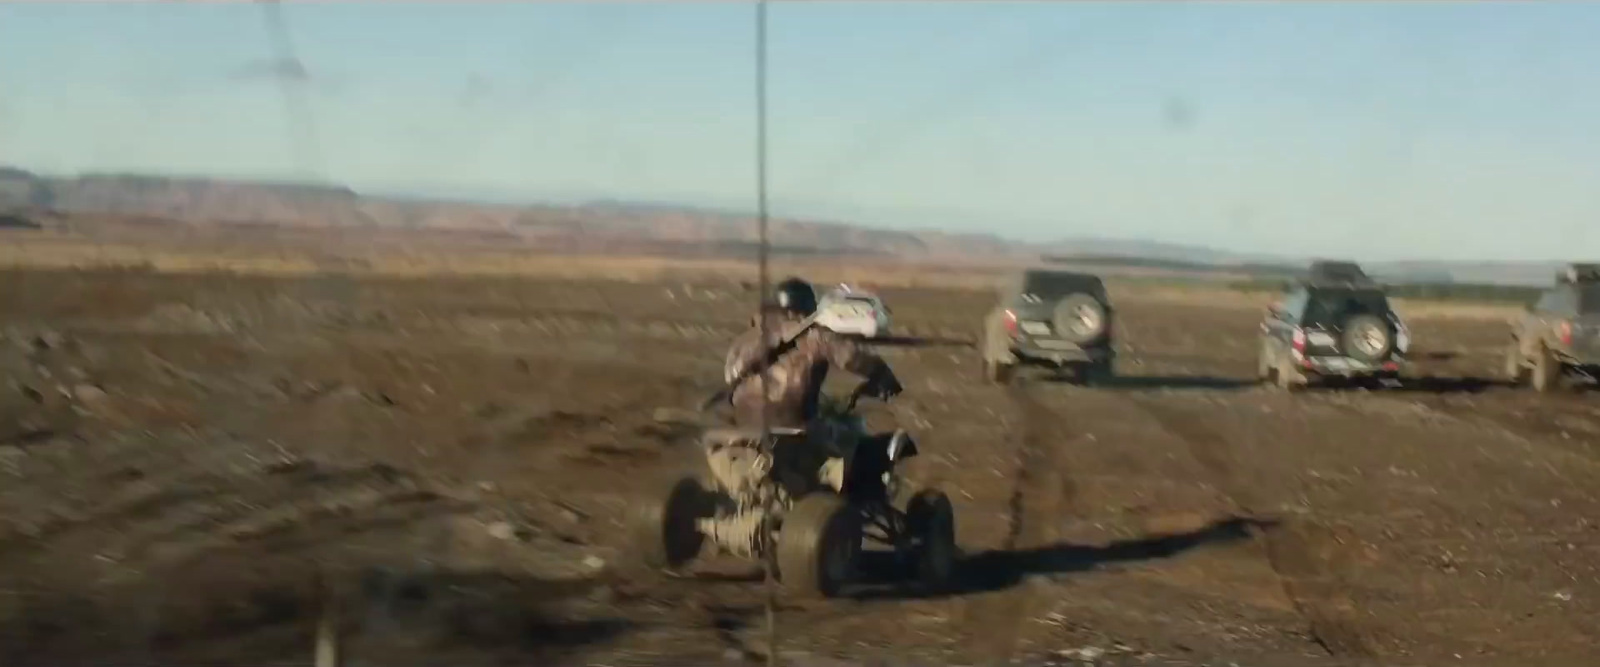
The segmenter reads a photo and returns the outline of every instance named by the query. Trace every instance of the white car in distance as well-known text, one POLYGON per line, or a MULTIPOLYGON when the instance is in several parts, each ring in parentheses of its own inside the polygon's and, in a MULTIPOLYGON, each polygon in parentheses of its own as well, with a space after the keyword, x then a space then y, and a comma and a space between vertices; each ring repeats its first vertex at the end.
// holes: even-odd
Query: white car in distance
POLYGON ((868 338, 880 338, 887 335, 890 325, 890 312, 879 297, 871 293, 854 290, 846 285, 842 285, 819 299, 816 323, 837 333, 868 338))

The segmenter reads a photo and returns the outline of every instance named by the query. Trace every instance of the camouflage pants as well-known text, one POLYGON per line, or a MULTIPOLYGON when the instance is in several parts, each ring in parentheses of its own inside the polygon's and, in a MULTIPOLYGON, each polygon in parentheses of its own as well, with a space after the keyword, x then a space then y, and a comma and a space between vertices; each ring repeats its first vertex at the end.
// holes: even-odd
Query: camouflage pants
MULTIPOLYGON (((707 451, 706 456, 712 476, 736 501, 761 503, 777 497, 765 497, 777 492, 766 481, 773 471, 774 459, 753 446, 721 445, 707 451)), ((838 441, 843 441, 843 430, 850 429, 850 425, 828 419, 819 419, 805 426, 805 460, 797 463, 817 470, 815 480, 837 491, 845 484, 845 463, 841 457, 830 456, 829 452, 838 441)))
MULTIPOLYGON (((734 512, 700 520, 699 529, 721 548, 744 557, 754 557, 761 553, 767 538, 762 531, 772 516, 786 509, 790 501, 788 493, 782 486, 771 482, 771 474, 775 463, 772 456, 753 446, 727 443, 714 447, 707 452, 708 467, 718 486, 728 493, 735 506, 734 512)), ((834 437, 833 426, 819 424, 807 429, 805 454, 816 454, 795 463, 815 469, 816 482, 835 491, 842 489, 844 469, 843 459, 826 455, 824 440, 834 437)))
POLYGON ((708 461, 711 472, 719 486, 729 494, 739 506, 762 505, 768 500, 776 499, 765 497, 773 491, 765 488, 765 482, 772 468, 772 458, 754 447, 734 445, 725 445, 708 452, 708 461))

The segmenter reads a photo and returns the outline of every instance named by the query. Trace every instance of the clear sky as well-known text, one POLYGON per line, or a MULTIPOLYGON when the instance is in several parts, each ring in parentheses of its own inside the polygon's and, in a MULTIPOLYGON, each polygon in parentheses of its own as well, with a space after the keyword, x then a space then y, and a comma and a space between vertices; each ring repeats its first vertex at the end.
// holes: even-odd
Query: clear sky
MULTIPOLYGON (((1214 245, 1241 250, 1383 258, 1551 258, 1600 255, 1600 3, 1576 3, 796 3, 770 7, 771 189, 778 213, 830 217, 887 227, 993 231, 1025 240, 1092 235, 1214 245)), ((311 172, 365 191, 444 192, 522 200, 606 197, 745 208, 754 204, 753 5, 737 3, 289 3, 283 12, 305 70, 277 64, 262 7, 239 3, 6 3, 0 4, 0 161, 47 172, 130 171, 282 178, 311 172), (286 77, 308 89, 318 158, 297 157, 279 80, 286 77)))

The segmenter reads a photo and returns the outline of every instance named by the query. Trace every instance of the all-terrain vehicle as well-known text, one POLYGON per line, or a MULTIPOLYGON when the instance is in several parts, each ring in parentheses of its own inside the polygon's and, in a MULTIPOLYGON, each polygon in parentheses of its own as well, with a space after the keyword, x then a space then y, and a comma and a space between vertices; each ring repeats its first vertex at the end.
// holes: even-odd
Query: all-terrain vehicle
POLYGON ((1398 380, 1406 361, 1405 356, 1410 342, 1408 329, 1392 308, 1383 289, 1352 262, 1314 261, 1307 276, 1289 288, 1279 303, 1273 306, 1262 323, 1257 378, 1291 390, 1308 386, 1314 380, 1398 380))
POLYGON ((916 444, 904 430, 872 435, 854 410, 865 384, 812 429, 772 429, 765 440, 759 432, 732 428, 708 428, 701 436, 709 471, 677 477, 664 491, 637 504, 632 527, 635 548, 646 566, 671 571, 683 569, 702 553, 706 541, 722 553, 776 564, 777 578, 788 593, 803 597, 833 597, 856 578, 864 542, 888 546, 905 571, 915 572, 921 584, 935 590, 947 584, 953 576, 956 554, 953 507, 944 492, 923 488, 897 504, 902 488, 895 466, 917 454, 916 444))
POLYGON ((1527 385, 1542 393, 1559 388, 1578 377, 1600 378, 1600 264, 1571 264, 1558 274, 1556 284, 1544 292, 1514 324, 1506 358, 1506 374, 1513 383, 1527 385))
POLYGON ((1002 282, 998 300, 985 319, 981 346, 985 377, 993 383, 1008 384, 1018 366, 1045 366, 1060 372, 1075 371, 1078 379, 1085 382, 1110 376, 1113 371, 1113 310, 1103 282, 1095 275, 1063 271, 1028 269, 1002 282))

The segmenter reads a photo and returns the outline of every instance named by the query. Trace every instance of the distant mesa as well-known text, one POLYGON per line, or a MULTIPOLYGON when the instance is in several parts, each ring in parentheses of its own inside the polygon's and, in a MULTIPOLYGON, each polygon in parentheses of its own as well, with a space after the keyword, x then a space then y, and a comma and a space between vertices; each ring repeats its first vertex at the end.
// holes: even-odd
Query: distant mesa
MULTIPOLYGON (((333 232, 427 240, 517 244, 537 252, 631 252, 749 257, 756 253, 757 232, 751 212, 667 202, 597 199, 578 204, 512 204, 394 195, 365 195, 341 184, 255 181, 113 172, 54 177, 0 164, 0 211, 12 211, 5 227, 36 229, 42 225, 36 211, 52 211, 44 226, 94 234, 85 218, 98 218, 146 228, 175 224, 189 234, 301 232, 333 232)), ((776 254, 1067 264, 1104 272, 1133 271, 1225 276, 1288 277, 1304 273, 1309 259, 1143 240, 1078 237, 1042 242, 1017 241, 990 234, 878 228, 841 222, 777 218, 770 221, 770 244, 776 254)), ((1423 260, 1399 262, 1362 262, 1372 276, 1387 281, 1547 284, 1560 262, 1447 262, 1423 260)))

